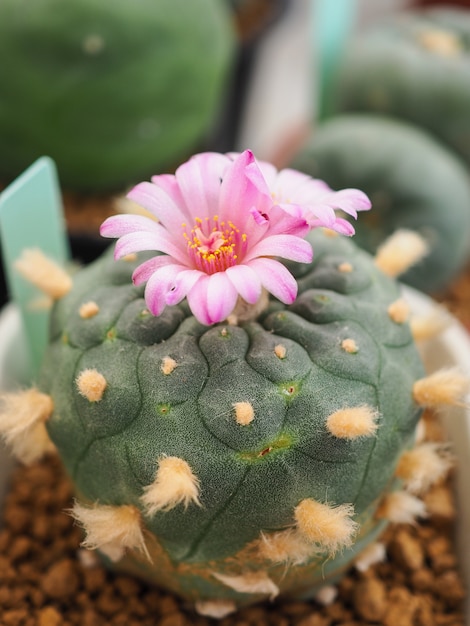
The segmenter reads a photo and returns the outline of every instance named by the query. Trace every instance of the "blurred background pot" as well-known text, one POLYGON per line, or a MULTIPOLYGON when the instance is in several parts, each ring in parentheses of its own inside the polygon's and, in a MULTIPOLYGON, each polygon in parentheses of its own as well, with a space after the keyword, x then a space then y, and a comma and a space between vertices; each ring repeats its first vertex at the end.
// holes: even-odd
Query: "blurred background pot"
POLYGON ((137 0, 130 2, 123 0, 71 0, 64 4, 59 0, 5 0, 0 5, 0 56, 7 60, 0 68, 0 179, 7 183, 41 155, 48 155, 56 161, 64 189, 104 192, 123 188, 141 178, 172 167, 191 154, 213 133, 225 103, 225 90, 231 79, 235 59, 236 39, 232 16, 226 3, 215 0, 158 0, 137 0))

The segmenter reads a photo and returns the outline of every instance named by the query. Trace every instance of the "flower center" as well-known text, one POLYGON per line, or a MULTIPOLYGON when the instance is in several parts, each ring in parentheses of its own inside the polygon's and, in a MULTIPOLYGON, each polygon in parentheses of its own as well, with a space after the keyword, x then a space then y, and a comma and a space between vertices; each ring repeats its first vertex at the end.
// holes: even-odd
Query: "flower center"
POLYGON ((183 225, 185 238, 187 242, 188 253, 195 268, 209 274, 224 271, 229 267, 237 264, 239 258, 244 256, 247 245, 247 236, 243 233, 230 221, 220 221, 217 215, 212 218, 196 218, 194 226, 188 234, 185 223, 183 225))

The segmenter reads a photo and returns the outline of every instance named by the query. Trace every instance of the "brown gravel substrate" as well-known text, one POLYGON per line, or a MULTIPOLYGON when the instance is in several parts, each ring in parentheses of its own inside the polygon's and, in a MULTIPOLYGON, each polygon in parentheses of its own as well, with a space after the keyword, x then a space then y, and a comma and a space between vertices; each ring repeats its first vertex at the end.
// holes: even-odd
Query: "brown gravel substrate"
POLYGON ((418 525, 388 529, 385 538, 388 559, 363 573, 353 569, 340 584, 337 598, 326 607, 315 602, 279 601, 247 608, 218 622, 192 613, 175 597, 131 578, 110 573, 80 548, 81 533, 65 510, 72 505, 71 487, 55 457, 29 467, 19 467, 14 473, 4 512, 4 526, 0 532, 0 626, 156 626, 208 626, 217 623, 222 626, 464 626, 462 603, 465 596, 452 540, 452 531, 455 512, 452 493, 447 484, 436 486, 426 498, 431 517, 418 525))

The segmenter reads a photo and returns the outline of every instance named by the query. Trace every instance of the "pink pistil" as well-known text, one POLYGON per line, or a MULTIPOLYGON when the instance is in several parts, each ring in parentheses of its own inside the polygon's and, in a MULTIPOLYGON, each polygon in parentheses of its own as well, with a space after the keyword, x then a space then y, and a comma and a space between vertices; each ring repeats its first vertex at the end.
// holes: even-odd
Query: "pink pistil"
POLYGON ((195 219, 196 223, 188 235, 186 231, 186 224, 182 224, 185 231, 183 235, 187 242, 188 254, 194 268, 209 274, 225 271, 229 267, 236 265, 238 260, 245 254, 247 247, 247 234, 241 234, 238 228, 231 222, 219 222, 218 216, 214 216, 211 220, 207 217, 204 224, 200 218, 195 219), (205 235, 204 230, 210 232, 205 235))

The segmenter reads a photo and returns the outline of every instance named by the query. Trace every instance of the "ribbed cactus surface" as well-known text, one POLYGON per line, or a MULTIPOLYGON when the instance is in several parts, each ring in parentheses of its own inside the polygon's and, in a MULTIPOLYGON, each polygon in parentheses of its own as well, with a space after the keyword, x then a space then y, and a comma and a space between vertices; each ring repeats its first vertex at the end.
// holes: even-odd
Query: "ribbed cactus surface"
POLYGON ((75 275, 73 290, 54 306, 50 342, 38 386, 53 398, 54 411, 46 426, 76 486, 79 501, 90 506, 131 507, 142 520, 147 554, 129 551, 117 565, 146 576, 191 599, 233 598, 239 605, 281 590, 307 594, 337 573, 384 524, 373 516, 385 492, 396 488, 395 469, 401 453, 413 443, 415 427, 421 410, 413 400, 412 387, 424 371, 402 310, 398 283, 382 274, 370 256, 345 239, 318 232, 310 234, 315 256, 312 265, 291 265, 299 284, 299 296, 293 305, 287 307, 273 300, 257 320, 235 325, 224 323, 209 327, 198 324, 184 304, 166 308, 159 318, 147 313, 142 289, 132 286, 129 276, 142 257, 115 262, 110 252, 75 275), (355 546, 334 537, 309 537, 302 521, 305 508, 318 505, 325 510, 347 513, 350 535, 358 524, 355 546), (163 485, 165 468, 173 470, 173 485, 184 474, 184 494, 172 502, 156 499, 151 505, 151 484, 163 485), (357 412, 358 423, 366 413, 372 426, 369 432, 356 431, 354 418, 346 435, 337 428, 342 414, 349 409, 357 412))

